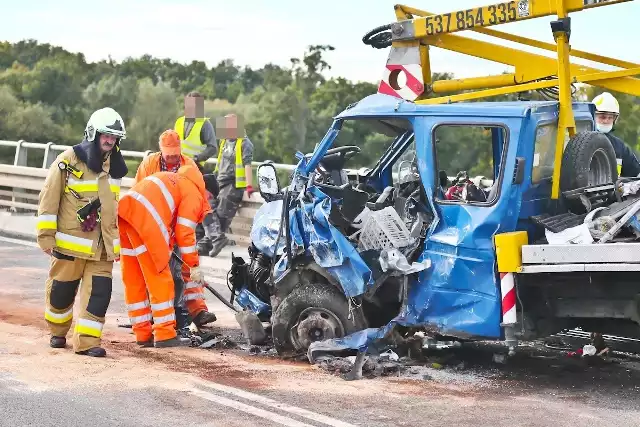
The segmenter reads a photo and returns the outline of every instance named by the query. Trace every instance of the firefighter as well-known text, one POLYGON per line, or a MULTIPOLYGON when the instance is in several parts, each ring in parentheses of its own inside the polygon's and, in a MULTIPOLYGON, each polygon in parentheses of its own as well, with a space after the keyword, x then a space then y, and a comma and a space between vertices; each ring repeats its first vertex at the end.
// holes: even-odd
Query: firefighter
POLYGON ((594 98, 592 102, 595 104, 596 111, 595 115, 596 129, 605 134, 613 146, 616 156, 619 177, 635 177, 640 176, 640 162, 634 152, 626 143, 616 136, 611 133, 619 117, 620 113, 619 103, 613 95, 607 92, 604 92, 594 98))
POLYGON ((80 308, 73 334, 72 343, 75 353, 95 357, 105 357, 107 352, 101 346, 101 336, 112 293, 112 270, 114 261, 118 260, 120 251, 119 234, 116 218, 121 178, 127 174, 128 170, 120 150, 120 141, 126 137, 124 122, 120 115, 111 108, 103 108, 93 112, 86 125, 83 141, 60 154, 50 168, 39 198, 37 229, 37 241, 40 248, 51 257, 50 271, 46 283, 45 297, 46 303, 45 318, 51 334, 50 347, 64 349, 73 318, 74 300, 79 289, 80 296, 80 308))
MULTIPOLYGON (((184 267, 178 258, 179 254, 178 247, 174 244, 175 255, 171 257, 170 265, 175 287, 174 288, 175 295, 174 304, 176 316, 177 329, 180 331, 187 327, 189 314, 194 323, 198 326, 203 326, 216 320, 216 315, 208 311, 208 307, 203 299, 190 299, 192 295, 198 295, 203 293, 203 289, 194 283, 189 283, 189 287, 185 289, 185 284, 182 277, 185 272, 181 272, 184 267)), ((170 129, 163 132, 159 139, 160 152, 152 154, 145 158, 138 168, 134 181, 136 183, 157 172, 172 172, 176 173, 181 166, 188 165, 198 168, 195 162, 181 153, 180 139, 176 131, 170 129)))
POLYGON ((244 192, 250 197, 253 192, 252 181, 253 144, 245 134, 240 118, 234 114, 227 114, 219 125, 222 138, 220 142, 217 161, 215 170, 219 187, 219 194, 212 204, 213 212, 213 222, 210 227, 205 227, 205 237, 198 242, 198 252, 203 255, 208 249, 208 256, 215 257, 229 241, 225 234, 242 201, 244 192))
MULTIPOLYGON (((174 244, 178 244, 180 256, 187 268, 183 268, 183 278, 187 283, 186 288, 200 289, 204 279, 199 267, 199 257, 196 250, 195 227, 210 210, 206 197, 203 177, 197 168, 187 165, 179 168, 177 173, 167 172, 158 172, 139 181, 121 199, 118 209, 119 230, 121 241, 121 267, 128 313, 137 342, 141 346, 169 347, 189 345, 190 339, 177 336, 174 306, 174 285, 169 264, 174 244), (191 287, 191 283, 198 284, 191 287)), ((186 295, 185 299, 205 299, 201 291, 186 295)))

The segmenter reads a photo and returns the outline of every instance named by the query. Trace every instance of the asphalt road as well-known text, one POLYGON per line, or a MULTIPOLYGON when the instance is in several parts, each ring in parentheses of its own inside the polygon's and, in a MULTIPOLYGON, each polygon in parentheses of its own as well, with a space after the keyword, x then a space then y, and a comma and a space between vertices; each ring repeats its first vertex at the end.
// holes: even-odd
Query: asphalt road
MULTIPOLYGON (((125 318, 121 284, 116 263, 113 300, 109 310, 104 342, 109 357, 96 359, 76 355, 69 349, 48 348, 48 334, 42 317, 44 284, 49 258, 36 248, 0 239, 0 426, 207 426, 421 426, 425 425, 488 426, 558 426, 597 425, 640 426, 640 369, 637 363, 625 361, 605 366, 566 365, 562 357, 522 356, 514 366, 491 365, 491 354, 468 353, 462 363, 442 363, 444 367, 421 366, 413 368, 401 376, 389 376, 350 382, 308 363, 285 361, 269 356, 252 356, 241 349, 206 350, 194 348, 160 350, 138 348, 129 330, 117 327, 117 320, 125 318)), ((209 304, 219 317, 218 326, 222 332, 238 331, 232 312, 208 297, 209 304)), ((220 292, 226 290, 224 283, 218 279, 214 283, 220 292)), ((228 258, 226 254, 217 261, 221 269, 228 258)))

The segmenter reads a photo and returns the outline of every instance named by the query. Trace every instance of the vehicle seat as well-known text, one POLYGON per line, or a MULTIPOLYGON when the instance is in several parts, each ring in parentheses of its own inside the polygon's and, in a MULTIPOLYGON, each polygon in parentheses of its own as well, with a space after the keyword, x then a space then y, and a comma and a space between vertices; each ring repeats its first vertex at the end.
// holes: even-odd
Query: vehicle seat
POLYGON ((348 183, 346 183, 338 188, 325 186, 323 185, 317 185, 323 192, 333 199, 341 199, 341 203, 332 203, 329 219, 333 225, 347 231, 352 225, 355 219, 364 209, 369 196, 367 192, 354 188, 348 183))

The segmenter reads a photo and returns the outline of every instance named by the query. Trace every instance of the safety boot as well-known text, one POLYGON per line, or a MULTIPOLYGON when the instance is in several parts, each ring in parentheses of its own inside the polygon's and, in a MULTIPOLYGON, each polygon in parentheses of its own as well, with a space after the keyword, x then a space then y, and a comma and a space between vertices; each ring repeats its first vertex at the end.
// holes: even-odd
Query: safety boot
POLYGON ((210 237, 206 236, 205 236, 197 242, 196 246, 199 255, 204 256, 208 255, 208 254, 212 249, 212 242, 210 237))
POLYGON ((196 326, 201 327, 209 323, 215 322, 217 319, 216 315, 213 313, 204 310, 197 314, 193 320, 193 322, 196 326))
POLYGON ((159 348, 180 347, 187 346, 191 346, 191 339, 179 337, 176 337, 168 340, 156 341, 154 343, 154 347, 159 348))
POLYGON ((212 244, 212 248, 208 255, 211 257, 216 257, 220 252, 227 244, 229 240, 224 233, 218 236, 218 237, 213 240, 212 244))
POLYGON ((136 345, 137 343, 140 347, 145 348, 154 347, 154 343, 153 339, 151 339, 147 341, 136 341, 136 345))
POLYGON ((106 350, 100 347, 94 347, 87 350, 79 352, 76 352, 76 354, 89 356, 92 357, 105 357, 106 355, 106 350))
POLYGON ((52 336, 50 339, 50 347, 55 348, 65 348, 66 344, 66 337, 62 337, 52 336))
POLYGON ((188 310, 184 307, 175 307, 176 323, 176 328, 177 330, 181 330, 188 327, 190 323, 188 320, 189 318, 189 314, 188 310))

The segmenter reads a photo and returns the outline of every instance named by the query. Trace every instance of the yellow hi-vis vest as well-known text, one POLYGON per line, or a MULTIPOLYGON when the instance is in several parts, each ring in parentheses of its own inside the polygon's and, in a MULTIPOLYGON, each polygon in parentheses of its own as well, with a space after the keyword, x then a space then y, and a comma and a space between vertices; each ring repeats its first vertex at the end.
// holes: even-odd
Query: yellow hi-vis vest
MULTIPOLYGON (((193 159, 194 156, 203 152, 206 147, 200 139, 200 134, 205 121, 208 118, 197 118, 191 131, 187 138, 184 137, 184 129, 185 115, 177 119, 174 126, 174 130, 178 133, 181 141, 181 150, 184 155, 193 159)), ((200 161, 200 165, 204 166, 205 161, 200 161)))
MULTIPOLYGON (((246 176, 244 167, 242 159, 242 138, 238 138, 236 141, 235 154, 235 176, 236 188, 247 188, 246 176)), ((226 139, 221 139, 219 148, 218 153, 217 164, 216 162, 215 172, 218 172, 220 163, 221 163, 224 146, 226 139)))

